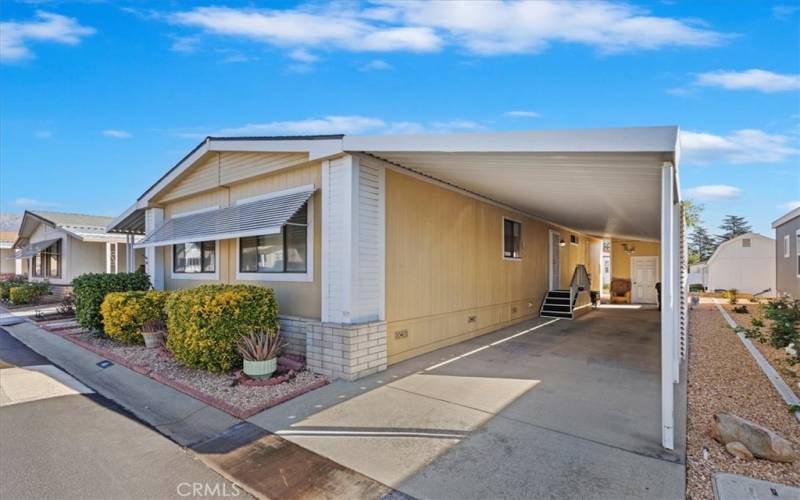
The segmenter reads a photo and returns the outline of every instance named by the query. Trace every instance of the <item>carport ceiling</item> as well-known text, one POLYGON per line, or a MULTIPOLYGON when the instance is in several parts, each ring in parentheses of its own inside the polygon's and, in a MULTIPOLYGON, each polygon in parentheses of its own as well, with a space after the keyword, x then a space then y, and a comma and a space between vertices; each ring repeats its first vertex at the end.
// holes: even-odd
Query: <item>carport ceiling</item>
POLYGON ((423 175, 488 198, 531 215, 596 236, 657 240, 660 236, 660 194, 661 168, 664 162, 675 163, 679 153, 678 128, 674 126, 476 133, 472 134, 437 134, 398 136, 344 136, 344 151, 362 152, 423 175))
POLYGON ((439 153, 381 152, 373 155, 391 163, 486 197, 524 212, 589 234, 623 238, 658 239, 660 232, 660 167, 666 159, 660 154, 592 154, 586 153, 554 155, 535 153, 439 153))

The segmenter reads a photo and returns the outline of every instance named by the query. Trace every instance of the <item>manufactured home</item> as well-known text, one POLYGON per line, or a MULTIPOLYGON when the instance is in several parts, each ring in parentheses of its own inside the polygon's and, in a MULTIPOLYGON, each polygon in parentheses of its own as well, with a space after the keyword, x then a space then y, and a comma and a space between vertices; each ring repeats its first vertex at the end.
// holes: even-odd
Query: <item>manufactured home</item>
POLYGON ((15 252, 13 245, 17 238, 17 233, 12 231, 0 231, 0 274, 16 274, 18 275, 27 274, 26 270, 23 266, 23 262, 15 259, 15 252))
POLYGON ((25 211, 14 245, 15 258, 26 271, 30 281, 47 281, 54 285, 54 293, 58 294, 71 285, 73 279, 85 273, 112 272, 124 272, 144 263, 143 251, 133 249, 134 237, 130 235, 106 234, 106 226, 113 218, 81 214, 41 211, 25 211))
POLYGON ((741 293, 754 294, 765 296, 774 296, 776 287, 775 282, 775 240, 756 233, 747 233, 721 243, 709 259, 706 266, 707 276, 707 288, 712 291, 735 289, 741 293))
POLYGON ((677 127, 628 128, 495 133, 386 136, 207 137, 141 195, 132 206, 108 225, 109 232, 144 237, 136 246, 146 251, 146 268, 156 289, 177 289, 207 283, 247 283, 273 287, 278 298, 282 330, 292 349, 306 356, 309 368, 335 378, 355 379, 384 369, 389 365, 542 315, 558 321, 580 321, 579 315, 603 315, 602 308, 592 312, 589 292, 601 290, 603 239, 611 241, 611 277, 632 282, 631 302, 624 314, 650 315, 660 325, 651 338, 662 362, 654 382, 661 387, 662 443, 672 448, 673 388, 678 381, 685 341, 684 254, 678 171, 679 136, 677 127), (656 283, 662 283, 662 312, 655 309, 656 283))
POLYGON ((773 222, 772 226, 775 230, 775 242, 774 267, 777 293, 783 295, 789 295, 796 298, 800 298, 800 207, 798 207, 773 222))

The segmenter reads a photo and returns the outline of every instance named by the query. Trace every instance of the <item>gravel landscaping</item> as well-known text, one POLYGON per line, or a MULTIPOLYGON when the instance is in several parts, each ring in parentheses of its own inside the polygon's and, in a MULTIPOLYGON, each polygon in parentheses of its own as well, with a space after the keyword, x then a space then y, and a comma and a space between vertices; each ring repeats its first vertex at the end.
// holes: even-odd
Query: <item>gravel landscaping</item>
POLYGON ((800 451, 800 426, 787 409, 786 405, 736 335, 728 326, 714 304, 704 302, 694 307, 690 314, 690 341, 688 375, 687 479, 687 497, 696 500, 713 498, 711 483, 712 475, 718 472, 728 472, 800 487, 800 463, 777 463, 759 459, 747 462, 732 456, 707 433, 713 414, 727 411, 773 430, 792 442, 796 451, 800 451))
POLYGON ((125 361, 127 365, 139 372, 163 382, 167 379, 225 403, 225 405, 213 405, 238 417, 243 418, 327 383, 324 377, 303 369, 297 372, 286 382, 269 386, 252 386, 236 383, 236 373, 213 373, 186 367, 176 362, 169 352, 164 349, 148 349, 143 346, 128 345, 75 328, 62 328, 50 328, 50 330, 80 344, 86 344, 99 350, 108 352, 125 361))
MULTIPOLYGON (((769 344, 753 339, 752 342, 781 376, 794 393, 800 398, 800 365, 792 366, 787 363, 789 356, 783 349, 776 349, 769 344)), ((751 321, 755 317, 761 318, 764 323, 763 331, 767 332, 772 321, 762 317, 760 304, 751 304, 746 304, 749 313, 737 313, 733 311, 733 306, 728 304, 724 305, 725 308, 737 324, 743 327, 748 328, 752 327, 751 321)))

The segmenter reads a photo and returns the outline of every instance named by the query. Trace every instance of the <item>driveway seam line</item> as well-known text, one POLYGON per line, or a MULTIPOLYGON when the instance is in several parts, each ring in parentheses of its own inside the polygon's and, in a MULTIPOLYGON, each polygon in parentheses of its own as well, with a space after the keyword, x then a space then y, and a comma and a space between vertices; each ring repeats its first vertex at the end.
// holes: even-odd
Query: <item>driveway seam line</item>
MULTIPOLYGON (((509 421, 518 423, 533 427, 542 430, 574 438, 583 441, 589 442, 638 456, 677 465, 681 465, 680 460, 674 461, 645 454, 630 450, 611 444, 598 441, 588 438, 553 429, 521 420, 462 404, 430 396, 405 389, 387 385, 386 387, 433 400, 451 404, 476 411, 509 421)), ((469 431, 468 435, 473 433, 469 431)))

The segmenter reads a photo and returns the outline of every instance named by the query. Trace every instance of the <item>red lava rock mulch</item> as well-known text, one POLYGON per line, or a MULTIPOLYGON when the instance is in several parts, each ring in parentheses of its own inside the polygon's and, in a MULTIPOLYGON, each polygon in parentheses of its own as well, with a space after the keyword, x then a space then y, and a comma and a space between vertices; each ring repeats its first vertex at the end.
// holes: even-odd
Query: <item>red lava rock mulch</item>
POLYGON ((715 413, 730 412, 773 430, 794 443, 796 451, 800 451, 800 426, 787 409, 786 405, 744 346, 713 304, 701 303, 693 308, 690 314, 688 381, 687 474, 687 497, 693 500, 713 498, 711 483, 712 477, 716 472, 728 472, 800 487, 800 463, 787 464, 758 459, 748 462, 734 457, 708 435, 708 427, 715 413))
POLYGON ((329 383, 324 377, 304 369, 303 363, 296 357, 288 355, 279 359, 278 381, 256 384, 249 380, 243 384, 244 376, 239 373, 213 373, 186 367, 178 363, 166 349, 150 349, 137 345, 126 345, 85 331, 59 327, 47 330, 116 363, 122 365, 202 401, 235 417, 245 419, 262 411, 329 383))

